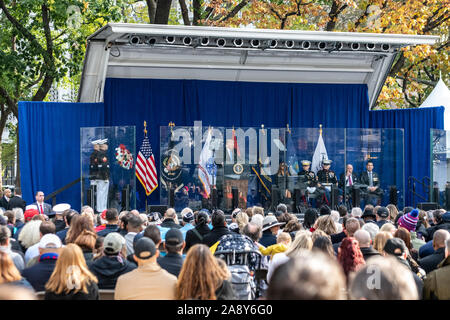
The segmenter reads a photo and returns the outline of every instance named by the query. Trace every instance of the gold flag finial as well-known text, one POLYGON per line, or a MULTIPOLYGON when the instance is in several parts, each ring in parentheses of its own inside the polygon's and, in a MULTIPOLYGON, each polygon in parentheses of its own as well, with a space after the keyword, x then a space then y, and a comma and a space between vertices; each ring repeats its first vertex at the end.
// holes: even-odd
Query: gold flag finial
POLYGON ((289 127, 289 124, 285 125, 287 126, 287 132, 290 133, 291 133, 291 131, 289 127))
POLYGON ((320 124, 319 127, 319 134, 322 135, 322 124, 320 124))
POLYGON ((147 125, 145 119, 144 122, 144 135, 147 136, 147 125))

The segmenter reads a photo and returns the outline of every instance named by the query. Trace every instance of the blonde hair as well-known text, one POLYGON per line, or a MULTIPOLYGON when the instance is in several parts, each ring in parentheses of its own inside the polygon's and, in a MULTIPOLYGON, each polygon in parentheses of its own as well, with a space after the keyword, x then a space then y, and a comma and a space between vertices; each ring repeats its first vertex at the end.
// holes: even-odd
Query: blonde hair
POLYGON ((287 241, 291 242, 291 237, 289 233, 285 232, 281 232, 277 237, 277 243, 279 243, 287 241))
POLYGON ((337 230, 336 225, 331 215, 323 215, 325 216, 321 216, 316 220, 314 229, 315 227, 316 231, 317 229, 322 230, 329 235, 331 235, 337 233, 337 230))
POLYGON ((18 239, 22 246, 26 248, 28 248, 32 246, 40 241, 40 233, 39 229, 42 222, 41 220, 34 220, 27 222, 23 227, 19 235, 18 239))
POLYGON ((390 232, 382 231, 375 236, 373 248, 379 252, 382 253, 387 240, 393 238, 393 236, 390 232))
POLYGON ((309 231, 303 230, 297 232, 294 240, 285 252, 286 256, 290 257, 295 255, 303 249, 310 250, 312 249, 313 244, 311 236, 312 236, 311 232, 309 231))
POLYGON ((96 277, 89 270, 87 266, 81 248, 75 244, 71 243, 62 249, 61 253, 58 258, 53 272, 45 287, 46 290, 57 294, 68 293, 74 289, 74 293, 80 292, 88 293, 87 286, 91 283, 97 283, 98 281, 96 277), (75 284, 74 288, 67 285, 71 285, 75 284))
POLYGON ((13 260, 12 259, 9 255, 9 254, 5 252, 0 250, 0 284, 2 284, 21 280, 22 278, 20 273, 14 264, 13 260))
POLYGON ((388 232, 392 234, 392 233, 396 231, 396 226, 391 223, 386 223, 380 228, 379 232, 388 232))
POLYGON ((249 223, 249 218, 247 214, 243 211, 240 211, 236 216, 236 222, 238 225, 240 233, 242 234, 243 232, 244 227, 249 223))
POLYGON ((91 220, 93 227, 95 224, 95 218, 94 213, 89 210, 87 210, 81 213, 82 218, 83 217, 87 217, 91 220))
POLYGON ((329 235, 322 230, 318 229, 313 232, 311 237, 313 242, 314 243, 317 238, 321 236, 323 236, 328 237, 331 241, 331 239, 330 235, 329 235))
POLYGON ((263 216, 264 218, 264 210, 263 208, 258 206, 254 206, 252 209, 252 214, 254 215, 259 214, 263 216))
POLYGON ((396 218, 398 214, 398 210, 396 206, 392 204, 388 204, 386 208, 388 209, 389 213, 389 219, 392 221, 394 221, 396 218))

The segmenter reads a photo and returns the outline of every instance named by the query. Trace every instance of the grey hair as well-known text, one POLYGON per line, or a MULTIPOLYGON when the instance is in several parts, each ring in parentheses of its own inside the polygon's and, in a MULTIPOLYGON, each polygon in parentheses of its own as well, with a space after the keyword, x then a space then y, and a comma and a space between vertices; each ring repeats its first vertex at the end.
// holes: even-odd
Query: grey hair
POLYGON ((21 244, 26 248, 28 248, 37 243, 40 241, 40 226, 42 222, 41 220, 33 220, 26 223, 19 234, 19 238, 18 239, 21 244))
POLYGON ((365 223, 361 229, 367 231, 369 233, 372 240, 373 242, 374 240, 376 235, 379 231, 379 227, 374 223, 365 223))
POLYGON ((17 221, 21 220, 20 221, 24 222, 24 213, 22 208, 15 208, 11 210, 14 212, 16 218, 16 222, 17 221))
POLYGON ((362 215, 362 209, 358 207, 353 207, 351 213, 352 217, 361 217, 362 215))

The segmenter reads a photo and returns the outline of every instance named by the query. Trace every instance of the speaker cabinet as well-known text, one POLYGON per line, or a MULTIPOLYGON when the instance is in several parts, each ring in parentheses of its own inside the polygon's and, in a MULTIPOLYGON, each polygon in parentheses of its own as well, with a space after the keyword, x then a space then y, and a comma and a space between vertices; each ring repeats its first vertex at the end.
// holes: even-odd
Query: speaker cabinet
POLYGON ((275 187, 272 187, 271 198, 271 208, 274 212, 275 211, 277 206, 278 206, 280 199, 280 192, 279 188, 275 187))
POLYGON ((130 185, 126 185, 122 190, 122 210, 130 210, 130 202, 129 204, 130 196, 130 185))
POLYGON ((239 189, 234 187, 232 189, 232 210, 233 210, 238 207, 239 203, 239 189))
POLYGON ((417 207, 422 210, 427 211, 431 210, 435 210, 439 208, 439 205, 437 203, 433 202, 421 202, 423 203, 418 203, 417 207))
POLYGON ((294 189, 294 205, 293 212, 296 213, 300 213, 301 196, 301 192, 299 188, 295 188, 297 189, 294 189))
POLYGON ((352 207, 360 207, 361 197, 361 190, 358 188, 353 188, 351 192, 352 192, 352 207))
POLYGON ((398 204, 398 194, 397 187, 395 186, 390 186, 389 191, 389 202, 390 204, 394 204, 396 207, 398 204))

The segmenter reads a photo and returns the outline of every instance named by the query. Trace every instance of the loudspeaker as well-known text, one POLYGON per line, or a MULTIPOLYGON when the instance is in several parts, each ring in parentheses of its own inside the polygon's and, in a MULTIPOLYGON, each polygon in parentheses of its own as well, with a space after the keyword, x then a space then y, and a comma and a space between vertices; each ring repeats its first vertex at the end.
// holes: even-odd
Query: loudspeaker
POLYGON ((280 192, 279 188, 275 187, 272 187, 271 198, 271 209, 275 211, 277 206, 278 206, 280 199, 280 192))
POLYGON ((149 205, 148 208, 149 209, 147 213, 155 212, 159 212, 163 217, 166 211, 167 211, 168 207, 167 205, 149 205))
POLYGON ((175 196, 175 192, 173 188, 172 187, 169 191, 168 203, 170 208, 174 208, 175 196))
POLYGON ((331 192, 331 208, 332 210, 337 209, 338 205, 339 193, 339 189, 334 185, 332 185, 331 192))
POLYGON ((301 195, 300 189, 296 188, 295 190, 294 188, 294 205, 293 212, 296 213, 300 213, 301 195))
POLYGON ((352 207, 360 207, 361 195, 361 190, 358 188, 353 188, 352 191, 352 207))
POLYGON ((122 210, 127 210, 127 212, 130 208, 129 201, 129 195, 130 185, 126 185, 122 190, 122 197, 121 195, 122 202, 121 200, 122 206, 122 210))
POLYGON ((390 186, 389 193, 389 202, 390 204, 394 204, 396 207, 398 204, 398 196, 397 187, 395 186, 390 186))
POLYGON ((238 207, 239 203, 239 192, 238 188, 233 187, 232 190, 232 210, 233 210, 238 207))
POLYGON ((450 209, 450 188, 447 184, 445 191, 445 208, 448 212, 450 209))
POLYGON ((218 190, 215 188, 214 187, 211 191, 211 195, 212 207, 213 209, 217 209, 218 207, 218 190))
POLYGON ((423 203, 418 203, 417 207, 422 210, 426 211, 439 209, 439 207, 437 203, 433 202, 421 202, 423 203))

